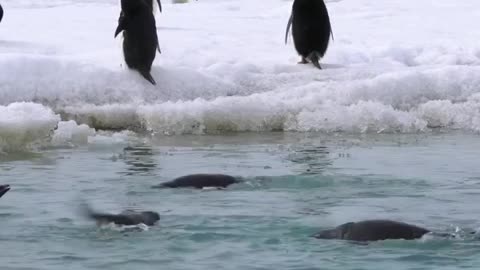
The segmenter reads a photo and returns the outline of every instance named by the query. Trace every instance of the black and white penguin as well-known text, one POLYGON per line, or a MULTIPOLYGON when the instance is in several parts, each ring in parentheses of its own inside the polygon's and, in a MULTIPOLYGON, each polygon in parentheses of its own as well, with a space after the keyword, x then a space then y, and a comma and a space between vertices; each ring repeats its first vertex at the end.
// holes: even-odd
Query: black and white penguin
POLYGON ((319 61, 325 54, 329 45, 330 35, 332 35, 332 31, 328 11, 323 0, 294 0, 291 14, 287 26, 285 38, 285 44, 287 41, 290 27, 292 27, 292 33, 296 50, 302 58, 300 63, 305 64, 309 61, 320 70, 321 68, 319 61))
POLYGON ((156 55, 156 50, 159 49, 158 38, 156 30, 156 24, 152 6, 154 3, 147 4, 148 0, 121 0, 121 6, 122 10, 118 22, 118 26, 115 32, 115 37, 121 32, 123 31, 123 50, 125 62, 129 68, 137 70, 144 78, 154 85, 157 84, 151 74, 151 67, 156 55))

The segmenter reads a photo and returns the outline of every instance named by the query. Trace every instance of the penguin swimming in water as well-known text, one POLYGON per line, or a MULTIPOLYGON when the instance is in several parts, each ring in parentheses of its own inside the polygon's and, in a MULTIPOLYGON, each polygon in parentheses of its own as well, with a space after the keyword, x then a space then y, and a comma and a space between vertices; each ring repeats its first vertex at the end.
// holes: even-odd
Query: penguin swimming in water
POLYGON ((406 223, 388 220, 364 220, 366 221, 354 222, 349 222, 336 227, 332 229, 324 230, 312 236, 319 239, 338 239, 356 241, 375 241, 391 239, 402 239, 409 240, 418 239, 431 232, 430 230, 406 223))
POLYGON ((292 12, 287 25, 285 39, 285 43, 287 43, 290 26, 291 27, 296 50, 303 59, 299 63, 304 64, 308 63, 308 59, 315 67, 321 69, 319 61, 325 54, 329 45, 330 35, 333 36, 328 11, 323 0, 294 0, 292 8, 292 12))
MULTIPOLYGON (((153 14, 153 3, 147 4, 151 0, 121 0, 121 6, 122 10, 118 22, 118 26, 115 32, 115 37, 121 32, 123 31, 123 50, 125 62, 129 68, 137 70, 144 78, 154 85, 157 84, 150 73, 152 64, 155 58, 156 50, 159 49, 155 18, 153 14)), ((157 0, 159 4, 161 2, 157 0)))
MULTIPOLYGON (((426 234, 430 234, 433 236, 444 238, 456 238, 455 234, 439 232, 434 232, 428 229, 414 225, 396 221, 379 219, 375 220, 365 220, 357 222, 348 222, 331 229, 323 230, 313 235, 312 236, 318 239, 336 239, 347 240, 357 242, 363 242, 378 241, 392 239, 412 240, 421 238, 426 234)), ((470 232, 467 234, 476 234, 476 232, 470 232)))
POLYGON ((94 210, 86 203, 81 205, 83 213, 87 217, 96 221, 98 225, 104 224, 113 223, 117 225, 125 225, 129 226, 141 224, 142 223, 148 226, 152 226, 156 224, 160 220, 160 216, 157 212, 151 211, 143 211, 125 210, 118 214, 102 213, 94 210))
POLYGON ((219 174, 192 174, 179 177, 171 181, 162 183, 162 184, 151 187, 154 188, 185 188, 190 187, 200 189, 213 187, 214 188, 225 188, 233 184, 242 182, 237 178, 229 175, 219 174))

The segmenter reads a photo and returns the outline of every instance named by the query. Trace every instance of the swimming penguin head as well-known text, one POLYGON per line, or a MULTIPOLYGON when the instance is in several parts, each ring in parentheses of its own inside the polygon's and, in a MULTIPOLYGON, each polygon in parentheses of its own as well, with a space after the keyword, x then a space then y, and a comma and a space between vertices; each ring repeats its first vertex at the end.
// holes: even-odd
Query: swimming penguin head
POLYGON ((160 220, 160 216, 157 212, 149 211, 145 211, 141 212, 141 214, 144 218, 147 223, 144 224, 153 224, 160 220))

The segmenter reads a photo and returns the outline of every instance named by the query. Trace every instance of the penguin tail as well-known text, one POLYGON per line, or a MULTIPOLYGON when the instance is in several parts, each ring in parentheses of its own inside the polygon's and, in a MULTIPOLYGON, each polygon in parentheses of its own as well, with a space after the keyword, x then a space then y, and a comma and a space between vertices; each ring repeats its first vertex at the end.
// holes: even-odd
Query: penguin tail
POLYGON ((153 85, 156 85, 156 83, 154 79, 150 73, 149 71, 139 71, 142 76, 153 85))
POLYGON ((312 63, 315 67, 321 70, 322 69, 319 62, 320 60, 319 54, 318 53, 314 51, 315 52, 310 53, 310 56, 309 54, 308 58, 312 63))

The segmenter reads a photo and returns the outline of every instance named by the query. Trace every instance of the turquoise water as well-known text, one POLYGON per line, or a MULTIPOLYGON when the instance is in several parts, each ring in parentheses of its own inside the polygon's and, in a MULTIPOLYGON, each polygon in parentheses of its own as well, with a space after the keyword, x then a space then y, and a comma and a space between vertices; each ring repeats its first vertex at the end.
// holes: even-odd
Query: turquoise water
POLYGON ((480 241, 460 233, 480 228, 479 202, 480 194, 479 138, 474 134, 369 135, 361 136, 275 133, 247 134, 225 136, 180 136, 145 139, 143 143, 95 145, 67 148, 45 148, 35 152, 3 155, 0 164, 1 184, 12 184, 12 190, 0 199, 0 254, 2 270, 55 269, 261 269, 444 269, 479 268, 480 241), (346 222, 373 218, 388 218, 412 223, 439 231, 457 233, 457 239, 426 238, 416 241, 388 241, 359 245, 343 241, 314 239, 308 236, 318 231, 346 222), (122 230, 114 228, 97 228, 93 222, 82 217, 77 208, 82 200, 86 200, 99 210, 114 212, 127 208, 154 210, 161 214, 160 224, 144 230, 122 230), (150 186, 185 174, 202 172, 223 173, 244 177, 248 181, 223 191, 211 190, 157 190, 150 186))

